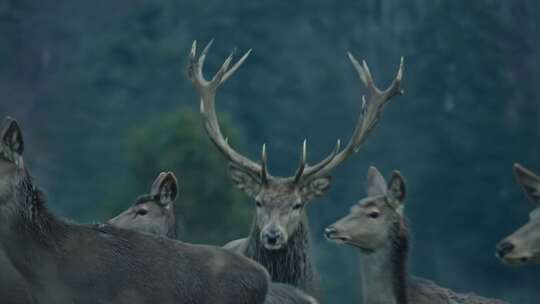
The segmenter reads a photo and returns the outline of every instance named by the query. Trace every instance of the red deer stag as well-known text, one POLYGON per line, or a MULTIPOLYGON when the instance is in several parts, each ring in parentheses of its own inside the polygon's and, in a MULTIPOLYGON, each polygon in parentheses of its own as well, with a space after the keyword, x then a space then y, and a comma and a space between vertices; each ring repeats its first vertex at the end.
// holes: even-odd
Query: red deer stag
POLYGON ((225 247, 241 253, 255 260, 267 268, 273 281, 285 283, 307 290, 313 290, 313 272, 310 259, 307 252, 309 228, 305 208, 308 202, 323 195, 329 188, 331 180, 331 171, 359 149, 377 124, 385 104, 394 96, 403 94, 401 83, 403 71, 403 57, 396 77, 386 90, 380 90, 375 85, 366 62, 359 63, 349 52, 349 58, 368 91, 367 98, 363 97, 361 113, 351 139, 345 148, 341 151, 339 139, 331 155, 315 165, 307 165, 307 146, 304 140, 299 167, 292 177, 281 177, 273 176, 268 172, 266 146, 262 146, 261 162, 257 163, 242 155, 232 148, 222 134, 215 109, 215 98, 217 90, 241 65, 249 55, 251 50, 244 54, 238 62, 231 66, 232 53, 225 61, 219 70, 211 80, 206 80, 203 74, 203 65, 212 41, 203 50, 198 59, 196 43, 194 41, 190 54, 188 74, 200 96, 200 110, 208 136, 230 163, 229 168, 230 175, 236 186, 254 199, 256 209, 251 232, 247 238, 231 242, 225 247))

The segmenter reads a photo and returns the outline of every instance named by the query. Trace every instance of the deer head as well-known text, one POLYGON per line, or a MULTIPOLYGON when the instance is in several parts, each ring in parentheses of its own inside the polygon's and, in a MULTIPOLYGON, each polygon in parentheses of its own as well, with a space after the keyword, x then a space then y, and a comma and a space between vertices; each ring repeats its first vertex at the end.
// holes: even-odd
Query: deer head
POLYGON ((369 168, 367 180, 367 197, 361 200, 351 208, 349 214, 332 225, 325 229, 325 236, 330 240, 340 243, 351 245, 367 252, 372 252, 384 247, 392 244, 390 240, 395 239, 396 233, 398 233, 404 222, 403 213, 403 206, 405 198, 405 182, 399 171, 394 171, 392 176, 388 184, 384 178, 374 166, 369 168))
POLYGON ((287 242, 290 236, 294 234, 305 215, 305 205, 314 199, 323 195, 329 188, 331 181, 331 171, 340 164, 352 154, 358 151, 379 120, 384 106, 393 96, 403 94, 401 87, 401 82, 403 70, 403 57, 395 79, 387 90, 380 90, 375 86, 369 68, 364 60, 361 65, 349 52, 349 58, 368 91, 367 98, 363 96, 361 113, 351 139, 345 148, 341 149, 339 139, 334 149, 325 159, 314 165, 308 165, 307 160, 307 144, 305 139, 302 146, 299 166, 294 175, 287 177, 272 176, 268 171, 266 145, 262 146, 261 158, 259 163, 251 160, 239 153, 230 146, 227 139, 222 135, 215 109, 215 97, 218 87, 226 81, 241 65, 252 51, 250 50, 243 55, 238 62, 231 66, 232 54, 228 57, 215 75, 211 80, 206 80, 203 74, 203 66, 212 41, 205 47, 198 58, 196 42, 194 42, 191 49, 188 70, 188 75, 200 95, 200 110, 208 136, 224 156, 228 159, 230 176, 236 186, 254 199, 256 208, 256 219, 255 223, 260 231, 260 239, 266 248, 270 250, 276 250, 282 248, 287 242))
MULTIPOLYGON (((530 213, 529 220, 526 224, 507 237, 497 245, 496 252, 498 257, 505 262, 511 264, 540 263, 540 205, 530 213)), ((540 177, 518 164, 514 164, 514 171, 518 182, 522 187, 530 199, 536 204, 540 204, 540 177)))
POLYGON ((109 220, 108 223, 117 227, 159 235, 166 236, 174 238, 176 230, 175 223, 174 205, 178 192, 178 184, 175 175, 171 172, 161 172, 153 183, 149 194, 139 196, 131 207, 117 216, 109 220))

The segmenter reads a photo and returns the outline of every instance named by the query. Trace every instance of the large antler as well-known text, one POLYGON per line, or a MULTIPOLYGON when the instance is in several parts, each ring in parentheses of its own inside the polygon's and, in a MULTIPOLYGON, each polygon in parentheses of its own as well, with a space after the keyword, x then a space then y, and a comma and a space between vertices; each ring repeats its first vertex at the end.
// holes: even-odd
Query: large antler
POLYGON ((329 156, 319 163, 313 166, 308 166, 306 162, 306 142, 304 141, 300 165, 294 177, 288 178, 297 183, 308 180, 327 175, 333 169, 345 160, 352 154, 358 151, 376 125, 382 113, 384 105, 393 97, 404 93, 401 87, 401 83, 403 72, 403 56, 401 59, 400 65, 396 76, 392 83, 387 89, 382 91, 375 85, 370 71, 365 61, 360 64, 351 53, 347 53, 349 58, 363 82, 368 90, 368 97, 362 96, 362 104, 361 113, 351 139, 345 148, 340 151, 340 140, 338 140, 335 149, 329 156))
POLYGON ((196 57, 197 49, 197 45, 196 41, 193 42, 189 58, 188 72, 188 76, 193 83, 200 95, 201 100, 200 105, 200 111, 204 121, 205 128, 210 138, 213 142, 232 164, 256 176, 260 177, 262 182, 266 181, 268 174, 266 168, 266 150, 263 144, 261 165, 243 156, 234 150, 228 143, 227 138, 223 138, 215 110, 215 98, 218 87, 226 81, 242 64, 251 52, 250 48, 233 66, 229 68, 233 57, 232 53, 229 55, 220 68, 210 81, 205 79, 202 72, 206 56, 209 49, 212 44, 213 40, 208 43, 201 53, 198 59, 196 57))

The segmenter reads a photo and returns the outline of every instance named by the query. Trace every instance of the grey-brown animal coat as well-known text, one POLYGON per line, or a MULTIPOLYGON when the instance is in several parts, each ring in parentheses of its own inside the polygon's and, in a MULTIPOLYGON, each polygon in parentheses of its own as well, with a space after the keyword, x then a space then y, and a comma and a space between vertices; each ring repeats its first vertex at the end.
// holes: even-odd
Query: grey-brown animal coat
POLYGON ((6 250, 6 255, 25 280, 33 297, 41 304, 87 304, 105 303, 109 304, 134 303, 216 304, 263 303, 267 293, 269 276, 263 267, 246 258, 223 249, 209 246, 198 246, 108 226, 92 226, 75 224, 60 219, 51 214, 41 200, 37 199, 38 192, 24 164, 22 156, 24 145, 19 125, 13 119, 7 118, 0 131, 0 242, 6 250))
POLYGON ((368 174, 368 196, 352 207, 349 214, 324 230, 328 239, 353 246, 359 249, 361 254, 361 287, 363 299, 363 304, 502 304, 507 303, 501 300, 485 298, 474 294, 460 294, 439 286, 428 280, 407 276, 407 261, 409 242, 408 231, 403 213, 405 194, 405 181, 399 172, 395 171, 388 185, 382 176, 376 168, 371 167, 368 174))

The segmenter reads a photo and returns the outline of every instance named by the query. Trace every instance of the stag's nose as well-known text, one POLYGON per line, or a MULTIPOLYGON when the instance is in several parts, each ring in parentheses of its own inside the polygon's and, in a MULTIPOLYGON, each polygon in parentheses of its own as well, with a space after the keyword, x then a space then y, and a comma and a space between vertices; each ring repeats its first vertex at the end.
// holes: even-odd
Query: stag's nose
POLYGON ((509 253, 513 251, 515 247, 511 242, 507 241, 502 241, 497 247, 496 251, 499 258, 503 258, 509 253))
POLYGON ((331 239, 333 235, 334 235, 337 233, 337 229, 335 229, 335 228, 331 226, 326 228, 325 227, 324 234, 327 239, 331 239))
POLYGON ((276 245, 281 238, 282 237, 280 231, 278 230, 269 230, 264 235, 266 240, 269 245, 276 245))

